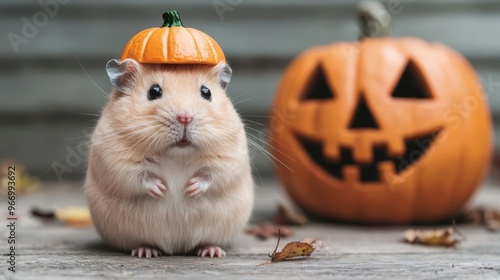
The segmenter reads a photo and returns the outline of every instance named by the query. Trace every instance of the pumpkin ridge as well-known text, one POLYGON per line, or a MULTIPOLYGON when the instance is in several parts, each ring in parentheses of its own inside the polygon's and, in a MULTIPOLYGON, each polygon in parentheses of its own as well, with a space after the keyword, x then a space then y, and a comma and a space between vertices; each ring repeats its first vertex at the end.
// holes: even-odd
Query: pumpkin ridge
POLYGON ((125 59, 130 58, 134 59, 139 62, 142 57, 137 54, 139 49, 144 47, 142 46, 141 48, 141 43, 143 44, 145 43, 143 39, 145 33, 152 32, 154 28, 150 28, 148 29, 142 30, 133 37, 131 39, 127 44, 122 54, 121 60, 125 59))
POLYGON ((197 41, 195 37, 191 31, 193 29, 189 28, 186 28, 186 30, 190 35, 192 38, 195 45, 195 48, 197 52, 198 56, 198 60, 201 61, 202 59, 199 47, 197 41))
POLYGON ((143 51, 142 58, 142 62, 147 63, 157 63, 165 59, 164 53, 166 48, 162 41, 164 36, 165 32, 170 33, 170 30, 163 30, 159 28, 155 28, 146 41, 145 45, 145 49, 156 49, 157 51, 152 56, 151 52, 145 53, 143 51), (161 36, 161 40, 157 39, 161 36))
POLYGON ((174 34, 169 36, 169 45, 174 47, 170 49, 172 54, 169 58, 169 62, 170 61, 177 64, 182 63, 190 63, 190 61, 201 63, 202 61, 198 59, 197 46, 188 30, 190 28, 177 28, 173 29, 169 32, 174 34), (179 46, 179 41, 182 41, 181 46, 179 46), (183 53, 179 53, 180 50, 183 53))
POLYGON ((148 44, 149 40, 149 39, 156 30, 156 28, 151 28, 153 29, 149 29, 149 33, 143 37, 142 42, 142 49, 140 53, 140 57, 137 57, 138 62, 140 62, 142 63, 144 59, 145 50, 148 44))
POLYGON ((219 60, 217 50, 216 52, 214 45, 213 47, 212 41, 211 43, 212 38, 206 34, 203 34, 203 36, 208 43, 212 50, 213 55, 214 57, 214 61, 218 61, 219 60))
POLYGON ((167 32, 162 34, 162 43, 163 47, 162 50, 163 60, 167 60, 170 53, 168 47, 168 42, 170 34, 171 33, 170 30, 167 32))
POLYGON ((173 32, 168 32, 167 36, 166 41, 165 47, 167 48, 167 56, 164 58, 168 61, 171 61, 171 55, 169 54, 174 53, 175 55, 175 52, 172 52, 171 49, 172 44, 170 44, 171 37, 172 35, 175 31, 175 29, 172 29, 168 31, 172 31, 173 32))

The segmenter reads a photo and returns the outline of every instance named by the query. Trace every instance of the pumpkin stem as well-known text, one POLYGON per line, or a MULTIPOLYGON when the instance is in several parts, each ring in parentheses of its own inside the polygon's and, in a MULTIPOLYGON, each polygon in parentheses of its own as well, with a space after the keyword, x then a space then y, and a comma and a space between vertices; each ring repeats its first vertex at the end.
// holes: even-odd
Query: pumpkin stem
POLYGON ((376 0, 364 0, 358 5, 360 24, 361 22, 361 30, 360 39, 367 37, 385 37, 391 35, 391 16, 390 14, 382 3, 376 0))
POLYGON ((163 25, 160 27, 174 27, 183 26, 182 23, 179 13, 175 10, 170 10, 172 11, 168 11, 163 14, 162 17, 164 21, 163 25))

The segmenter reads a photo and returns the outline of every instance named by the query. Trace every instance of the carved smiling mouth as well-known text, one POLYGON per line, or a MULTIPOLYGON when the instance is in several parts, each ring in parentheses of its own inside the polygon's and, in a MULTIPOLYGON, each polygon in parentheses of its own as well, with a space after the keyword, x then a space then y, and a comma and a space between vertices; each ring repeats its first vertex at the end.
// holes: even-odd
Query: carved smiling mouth
POLYGON ((426 152, 432 144, 442 129, 438 129, 429 133, 418 136, 405 139, 405 153, 395 157, 389 157, 386 145, 376 145, 372 148, 373 156, 373 161, 368 164, 360 164, 355 162, 352 155, 352 149, 348 147, 341 147, 340 160, 330 160, 324 157, 323 152, 323 143, 316 141, 297 135, 300 144, 318 166, 339 180, 344 180, 344 169, 347 167, 351 168, 354 167, 359 170, 359 181, 367 183, 381 182, 382 177, 381 172, 380 165, 389 163, 394 165, 395 174, 399 174, 409 167, 417 162, 426 152))

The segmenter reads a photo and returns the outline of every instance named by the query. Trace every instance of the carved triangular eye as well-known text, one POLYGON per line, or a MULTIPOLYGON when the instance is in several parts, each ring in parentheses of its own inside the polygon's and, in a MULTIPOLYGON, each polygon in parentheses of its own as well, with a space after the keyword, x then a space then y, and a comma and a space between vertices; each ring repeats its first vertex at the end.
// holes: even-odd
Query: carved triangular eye
POLYGON ((302 97, 302 100, 328 99, 334 98, 335 94, 329 86, 326 80, 325 76, 324 71, 320 65, 318 65, 311 75, 308 86, 305 91, 302 97))
POLYGON ((375 128, 379 128, 374 117, 365 100, 363 97, 361 97, 356 107, 353 117, 349 126, 349 129, 356 129, 375 128))
POLYGON ((392 94, 393 97, 398 98, 409 98, 424 99, 428 99, 432 98, 432 96, 424 78, 420 71, 414 62, 410 60, 406 66, 400 79, 392 94))

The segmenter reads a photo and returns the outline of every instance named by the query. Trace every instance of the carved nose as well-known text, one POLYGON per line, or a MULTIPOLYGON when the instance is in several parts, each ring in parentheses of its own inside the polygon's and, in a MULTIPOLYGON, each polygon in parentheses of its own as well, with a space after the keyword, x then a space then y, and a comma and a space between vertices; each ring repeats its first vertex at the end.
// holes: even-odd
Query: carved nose
POLYGON ((370 109, 367 104, 365 98, 361 97, 357 105, 353 116, 349 126, 349 129, 364 129, 368 128, 373 129, 378 129, 379 127, 370 109))
POLYGON ((191 123, 193 119, 192 116, 185 114, 178 114, 176 118, 178 122, 185 126, 186 126, 191 123))

